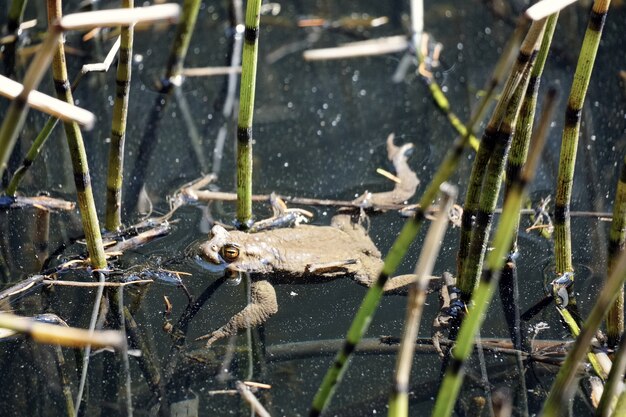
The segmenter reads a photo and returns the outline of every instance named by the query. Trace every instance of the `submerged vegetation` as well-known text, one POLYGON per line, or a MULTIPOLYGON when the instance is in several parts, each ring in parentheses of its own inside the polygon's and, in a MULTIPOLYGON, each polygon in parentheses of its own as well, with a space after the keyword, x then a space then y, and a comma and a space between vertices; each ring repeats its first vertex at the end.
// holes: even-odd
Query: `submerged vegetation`
MULTIPOLYGON (((182 1, 181 5, 45 1, 11 0, 0 40, 2 51, 0 151, 0 272, 2 393, 0 415, 245 415, 368 415, 499 416, 622 415, 626 414, 624 313, 626 190, 624 67, 623 54, 602 53, 603 42, 623 49, 626 41, 619 24, 610 24, 609 0, 576 3, 543 1, 523 10, 516 2, 474 2, 428 5, 416 0, 400 5, 321 2, 312 9, 289 3, 182 1), (377 171, 396 182, 393 186, 362 173, 383 163, 382 135, 388 135, 386 154, 398 177, 379 167, 377 171), (337 278, 348 275, 368 289, 346 286, 337 278), (264 220, 264 207, 256 202, 272 202, 272 217, 264 220), (450 22, 470 28, 470 35, 450 29, 450 22), (503 309, 491 305, 498 288, 503 309), (298 283, 320 283, 318 290, 307 290, 298 283), (353 246, 362 252, 342 259, 353 246), (395 146, 394 133, 405 145, 395 146), (232 224, 242 231, 227 233, 232 224)), ((626 9, 620 1, 613 12, 623 20, 626 9)))

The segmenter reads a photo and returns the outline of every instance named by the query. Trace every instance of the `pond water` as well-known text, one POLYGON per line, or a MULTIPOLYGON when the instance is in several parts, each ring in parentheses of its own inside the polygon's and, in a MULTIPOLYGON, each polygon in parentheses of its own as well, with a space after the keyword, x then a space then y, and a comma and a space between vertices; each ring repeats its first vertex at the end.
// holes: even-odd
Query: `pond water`
MULTIPOLYGON (((404 53, 307 63, 302 56, 304 49, 330 47, 346 42, 408 34, 408 2, 315 1, 281 2, 279 13, 262 18, 254 122, 254 193, 350 200, 366 191, 390 190, 391 182, 376 173, 378 166, 392 171, 385 152, 385 138, 394 132, 397 143, 415 143, 409 163, 421 179, 420 195, 457 135, 433 101, 425 84, 412 68, 401 82, 391 82, 404 53), (355 21, 384 15, 389 21, 378 27, 364 27, 355 21), (315 17, 328 19, 325 27, 299 27, 298 20, 315 17)), ((276 285, 279 311, 261 328, 232 339, 232 362, 224 340, 207 349, 194 339, 221 326, 246 304, 246 286, 220 286, 189 323, 184 352, 174 363, 169 353, 174 340, 163 328, 166 321, 176 323, 187 307, 187 296, 165 276, 141 291, 126 289, 124 299, 135 304, 135 320, 160 373, 174 370, 167 387, 173 415, 250 415, 250 411, 238 396, 220 392, 233 389, 235 380, 247 379, 272 385, 256 394, 274 417, 306 415, 315 392, 366 291, 347 278, 316 285, 276 285), (164 318, 164 296, 173 304, 169 318, 164 318)), ((222 113, 228 90, 228 76, 187 78, 179 91, 169 97, 154 132, 147 128, 153 103, 166 99, 153 88, 166 59, 175 28, 166 26, 136 31, 127 141, 123 223, 130 225, 142 217, 135 205, 145 207, 148 200, 155 216, 169 211, 168 198, 184 184, 212 171, 218 176, 211 189, 235 192, 235 121, 222 113), (226 128, 226 141, 217 167, 214 154, 220 130, 226 128)), ((610 212, 626 137, 626 82, 619 72, 626 69, 625 36, 620 24, 626 17, 626 8, 618 1, 608 17, 585 107, 571 210, 610 212)), ((461 120, 466 120, 515 25, 513 17, 523 9, 523 2, 456 1, 426 3, 425 30, 442 46, 441 65, 434 74, 461 120), (505 17, 489 6, 494 2, 509 10, 505 17)), ((404 296, 384 297, 367 334, 372 346, 357 354, 325 415, 349 416, 385 414, 395 353, 374 343, 379 336, 401 336, 406 301, 404 296)), ((12 337, 1 344, 0 415, 58 416, 66 413, 54 348, 12 337)), ((236 214, 233 202, 186 205, 173 214, 170 234, 124 254, 114 266, 135 271, 160 267, 183 272, 182 279, 191 296, 198 297, 215 279, 187 256, 190 245, 205 239, 214 219, 231 225, 236 214)), ((542 83, 560 88, 561 102, 537 178, 531 188, 532 205, 554 194, 565 103, 587 19, 588 7, 578 4, 562 13, 542 83)), ((111 111, 115 92, 115 70, 104 74, 88 74, 75 93, 76 103, 99 117, 94 130, 84 133, 95 198, 102 221, 104 212, 111 111)), ((608 222, 584 215, 573 220, 577 289, 583 314, 588 311, 605 275, 608 222)), ((229 66, 233 32, 229 19, 229 2, 203 1, 185 67, 229 66)), ((4 286, 8 287, 41 270, 33 255, 34 209, 0 212, 4 286)), ((40 286, 11 301, 9 308, 22 316, 53 312, 72 326, 87 327, 96 291, 92 289, 40 286)), ((30 196, 44 190, 54 197, 75 201, 71 166, 62 128, 58 125, 40 159, 35 163, 20 192, 30 196)), ((522 312, 541 299, 554 261, 551 241, 533 232, 521 232, 519 267, 522 312)), ((116 383, 121 367, 120 355, 100 351, 91 357, 83 415, 123 416, 116 383)), ((439 384, 441 360, 431 348, 415 357, 411 383, 411 416, 430 413, 439 384)), ((80 216, 75 212, 52 213, 49 247, 51 266, 82 252, 80 216)), ((66 42, 76 52, 68 57, 71 77, 84 64, 100 60, 112 43, 106 32, 101 39, 81 42, 82 33, 69 33, 66 42)), ((406 220, 393 211, 370 216, 369 235, 384 255, 406 220)), ((155 400, 139 360, 130 357, 134 415, 156 415, 155 400)), ((487 352, 486 365, 493 388, 518 389, 514 357, 487 352)), ((454 273, 459 231, 452 227, 447 233, 433 274, 454 273)), ((536 413, 558 368, 539 364, 528 408, 536 413)), ((474 396, 483 396, 478 360, 472 360, 457 412, 467 409, 474 396)), ((480 334, 485 338, 507 338, 508 332, 497 299, 480 334)), ((560 340, 568 337, 552 307, 531 321, 549 323, 538 338, 560 340)), ((31 110, 14 159, 19 160, 47 118, 31 110)), ((469 151, 451 181, 458 186, 462 204, 474 153, 469 151)), ((419 336, 429 338, 439 302, 435 294, 429 296, 419 336)), ((64 347, 69 387, 76 396, 78 353, 64 347)), ((304 206, 314 213, 313 224, 329 224, 335 209, 322 206, 304 206)), ((422 233, 398 272, 411 273, 418 256, 422 233)), ((45 21, 45 6, 31 1, 24 18, 45 21)), ((255 203, 253 212, 258 220, 271 214, 267 204, 255 203)), ((577 401, 577 415, 594 415, 584 401, 577 401)), ((63 279, 90 280, 84 273, 64 274, 63 279)), ((76 12, 79 2, 67 2, 64 13, 76 12)), ((116 7, 117 2, 98 2, 98 8, 116 7)), ((46 80, 41 90, 52 91, 52 80, 46 80)), ((526 216, 521 223, 527 228, 532 221, 526 216)))

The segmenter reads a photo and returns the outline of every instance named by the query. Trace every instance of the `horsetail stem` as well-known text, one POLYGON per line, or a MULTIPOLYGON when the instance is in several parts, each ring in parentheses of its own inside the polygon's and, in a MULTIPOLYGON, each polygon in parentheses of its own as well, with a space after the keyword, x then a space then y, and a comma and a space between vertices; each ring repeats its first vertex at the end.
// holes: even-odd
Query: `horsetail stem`
POLYGON ((409 379, 415 348, 415 342, 418 332, 423 308, 426 298, 428 286, 427 276, 431 275, 436 260, 438 256, 444 234, 449 221, 449 212, 454 202, 457 192, 456 187, 442 183, 441 190, 442 197, 440 203, 440 210, 438 216, 429 229, 415 270, 416 281, 410 285, 402 340, 396 360, 395 376, 389 401, 389 409, 388 416, 393 417, 408 416, 409 379))
POLYGON ((158 134, 159 128, 169 102, 173 88, 183 82, 180 73, 185 59, 199 10, 200 0, 185 0, 183 6, 174 41, 169 57, 165 75, 159 86, 161 95, 157 96, 151 108, 140 140, 139 147, 134 160, 131 164, 132 168, 129 177, 133 179, 127 188, 122 205, 131 210, 136 208, 139 196, 145 184, 147 171, 151 157, 158 143, 154 139, 158 134))
POLYGON ((600 417, 623 416, 626 410, 618 408, 623 406, 624 398, 620 398, 625 395, 622 391, 624 376, 626 369, 626 337, 622 337, 615 352, 614 359, 609 376, 605 384, 601 399, 596 411, 596 416, 600 417))
POLYGON ((179 83, 176 80, 181 74, 183 66, 197 18, 201 2, 200 0, 184 0, 181 19, 176 31, 174 42, 168 60, 165 77, 166 83, 166 88, 172 85, 176 85, 179 83))
POLYGON ((2 177, 22 126, 29 108, 27 100, 30 92, 36 89, 46 72, 52 58, 55 46, 62 35, 57 26, 51 26, 47 36, 38 51, 35 57, 29 67, 23 81, 23 86, 22 90, 16 98, 11 102, 0 127, 0 177, 2 177))
MULTIPOLYGON (((610 229, 608 250, 609 254, 608 265, 608 274, 609 276, 612 272, 619 254, 624 251, 626 244, 626 157, 623 161, 618 182, 615 200, 613 207, 613 216, 610 229)), ((622 287, 615 302, 608 313, 607 320, 607 329, 608 345, 611 349, 615 347, 624 333, 624 290, 622 287)))
MULTIPOLYGON (((578 141, 582 109, 600 40, 607 12, 610 4, 610 0, 596 0, 593 6, 576 68, 565 114, 565 126, 563 132, 557 183, 554 214, 555 266, 557 276, 567 272, 574 272, 572 261, 570 218, 569 214, 578 141)), ((574 295, 573 284, 568 290, 571 300, 574 295)))
POLYGON ((535 60, 538 47, 538 40, 542 36, 545 25, 545 20, 533 22, 520 48, 517 59, 505 84, 500 99, 484 132, 480 147, 472 168, 462 219, 461 238, 457 261, 458 275, 457 282, 463 301, 467 302, 470 298, 480 271, 496 201, 501 183, 504 163, 509 146, 522 94, 528 81, 530 69, 535 60), (478 226, 474 228, 474 220, 478 226), (523 88, 519 87, 523 81, 523 88))
POLYGON ((13 35, 14 39, 5 44, 3 53, 4 57, 3 59, 4 63, 4 73, 8 78, 15 73, 15 66, 16 48, 18 40, 19 28, 22 22, 25 9, 27 2, 26 0, 12 0, 7 15, 6 30, 9 35, 13 35))
POLYGON ((436 400, 433 416, 440 417, 451 415, 454 406, 462 383, 465 363, 472 351, 475 337, 484 320, 486 310, 492 299, 499 276, 512 242, 518 214, 529 184, 533 179, 547 136, 556 99, 556 90, 550 90, 547 95, 541 120, 533 138, 533 146, 526 165, 522 172, 518 172, 515 178, 511 179, 511 191, 505 201, 501 218, 493 240, 493 249, 487 257, 486 264, 477 287, 472 294, 471 301, 468 306, 469 311, 461 326, 455 347, 451 352, 451 358, 436 400))
MULTIPOLYGON (((439 188, 456 170, 464 150, 469 145, 469 133, 473 132, 474 127, 487 107, 493 95, 487 93, 478 104, 477 109, 468 122, 466 135, 458 137, 449 149, 419 201, 413 217, 405 223, 384 260, 383 267, 376 280, 366 294, 349 328, 343 346, 337 353, 334 362, 328 370, 314 398, 309 413, 310 417, 319 416, 330 401, 339 382, 347 369, 349 360, 355 348, 367 330, 380 301, 386 281, 397 269, 411 244, 419 232, 427 211, 437 195, 439 188)), ((504 72, 503 58, 501 58, 494 71, 491 83, 494 90, 504 72)), ((519 30, 513 33, 512 39, 520 39, 519 30)), ((509 43, 516 46, 518 42, 509 43)))
MULTIPOLYGON (((134 30, 133 26, 125 26, 121 28, 119 56, 116 78, 116 93, 113 110, 110 148, 109 152, 105 225, 106 230, 118 230, 121 226, 121 201, 123 177, 124 148, 125 142, 129 95, 132 68, 131 61, 132 57, 133 37, 134 30)), ((129 9, 134 8, 134 0, 123 0, 122 6, 129 9)))
POLYGON ((6 190, 6 195, 14 196, 25 174, 32 165, 40 153, 45 143, 50 136, 51 132, 56 126, 59 120, 57 117, 50 116, 42 129, 35 139, 29 150, 23 160, 20 166, 13 175, 6 190))
MULTIPOLYGON (((562 409, 567 406, 573 390, 577 375, 578 366, 587 353, 598 328, 610 307, 617 297, 626 280, 626 250, 620 254, 610 275, 605 282, 595 303, 585 322, 579 335, 575 340, 565 360, 561 366, 551 390, 543 406, 542 417, 556 417, 562 415, 562 409)), ((612 415, 624 415, 615 413, 612 415)))
MULTIPOLYGON (((91 184, 87 159, 81 132, 77 123, 67 121, 64 125, 74 172, 74 177, 77 194, 77 200, 80 211, 92 268, 103 269, 107 266, 91 184)), ((56 93, 58 98, 73 105, 73 99, 68 79, 63 42, 57 42, 52 65, 52 70, 56 93)), ((49 27, 54 27, 53 22, 60 20, 62 7, 60 0, 47 0, 49 27)))
MULTIPOLYGON (((522 168, 526 160, 528 153, 536 109, 537 98, 542 74, 558 18, 558 12, 548 17, 541 45, 534 65, 531 72, 528 84, 519 113, 519 119, 516 125, 507 164, 505 180, 505 199, 511 191, 511 181, 522 168)), ((514 230, 514 236, 509 259, 505 264, 501 275, 499 288, 504 312, 507 320, 512 340, 516 349, 521 350, 523 347, 525 336, 521 331, 519 311, 518 289, 515 255, 517 251, 517 237, 519 226, 519 215, 514 230)))
POLYGON ((257 64, 261 0, 251 0, 247 3, 246 10, 244 39, 240 96, 240 103, 237 130, 237 221, 241 227, 245 228, 249 226, 252 216, 252 205, 251 201, 252 189, 252 130, 257 64))

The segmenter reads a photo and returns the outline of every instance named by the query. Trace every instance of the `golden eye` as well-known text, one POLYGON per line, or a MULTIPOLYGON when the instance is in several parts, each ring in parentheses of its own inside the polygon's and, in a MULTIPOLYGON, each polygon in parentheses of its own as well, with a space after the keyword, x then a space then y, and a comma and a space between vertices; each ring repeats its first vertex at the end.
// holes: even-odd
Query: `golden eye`
POLYGON ((225 261, 228 262, 232 262, 236 260, 239 256, 240 252, 239 248, 235 245, 229 244, 224 246, 220 249, 220 254, 225 261))

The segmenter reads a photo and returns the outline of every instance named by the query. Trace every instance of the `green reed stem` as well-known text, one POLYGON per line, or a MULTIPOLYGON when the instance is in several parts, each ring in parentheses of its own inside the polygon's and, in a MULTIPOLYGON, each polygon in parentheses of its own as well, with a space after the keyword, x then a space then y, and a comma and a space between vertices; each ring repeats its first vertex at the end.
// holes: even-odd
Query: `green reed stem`
POLYGON ((610 416, 619 417, 626 415, 626 391, 623 391, 619 396, 613 412, 610 416))
MULTIPOLYGON (((529 82, 519 112, 519 118, 516 124, 506 168, 504 197, 508 196, 511 189, 511 181, 521 170, 526 161, 534 122, 538 92, 543 71, 558 17, 558 12, 548 17, 541 45, 534 65, 531 71, 529 82)), ((518 294, 517 273, 515 258, 517 251, 517 237, 519 226, 519 217, 518 215, 510 256, 504 267, 501 275, 499 288, 504 312, 509 327, 511 338, 516 349, 521 350, 525 336, 521 330, 518 294)))
MULTIPOLYGON (((121 28, 119 57, 116 78, 116 93, 113 110, 111 134, 111 144, 109 152, 105 224, 105 228, 112 231, 121 228, 121 203, 123 175, 124 152, 131 76, 132 66, 132 52, 134 28, 131 26, 121 28)), ((134 0, 123 0, 122 6, 130 9, 134 8, 134 0)))
POLYGON ((7 15, 7 28, 6 33, 15 37, 4 45, 3 56, 4 67, 5 69, 4 73, 7 77, 11 77, 16 72, 16 62, 15 58, 19 32, 18 29, 22 22, 25 9, 27 2, 26 0, 12 0, 7 15))
POLYGON ((6 195, 14 196, 24 176, 39 155, 45 143, 50 136, 51 133, 56 126, 59 120, 57 117, 50 116, 42 129, 31 146, 20 166, 15 172, 6 190, 6 195))
POLYGON ((597 330, 611 305, 613 304, 626 280, 626 250, 619 257, 611 274, 605 282, 589 315, 582 327, 580 335, 576 338, 574 343, 560 368, 551 390, 545 402, 540 416, 547 417, 557 417, 562 415, 570 399, 575 387, 579 365, 587 353, 597 330))
POLYGON ((426 277, 431 275, 434 265, 439 253, 444 234, 449 222, 448 213, 456 197, 457 192, 456 188, 446 184, 442 184, 441 189, 440 211, 436 219, 432 224, 425 239, 415 271, 416 281, 410 285, 402 339, 397 356, 393 387, 389 400, 389 409, 388 416, 395 417, 408 416, 409 404, 409 380, 415 348, 415 342, 418 332, 422 313, 426 298, 428 287, 428 281, 426 277))
MULTIPOLYGON (((565 114, 565 124, 563 133, 558 173, 555 203, 554 222, 555 257, 556 275, 559 276, 567 272, 573 272, 570 218, 569 214, 581 118, 582 109, 600 40, 607 12, 610 4, 610 0, 596 0, 593 6, 576 68, 565 114)), ((567 289, 570 294, 570 300, 574 300, 573 284, 567 289)))
MULTIPOLYGON (((456 171, 464 150, 469 144, 469 133, 473 132, 474 127, 482 115, 493 95, 487 93, 478 104, 476 110, 466 125, 468 135, 459 136, 449 149, 419 201, 417 210, 412 218, 406 222, 384 260, 383 267, 376 280, 366 294, 348 330, 343 347, 338 351, 333 364, 328 370, 314 398, 309 413, 310 417, 319 416, 331 400, 337 386, 348 367, 348 362, 355 348, 367 330, 382 296, 384 286, 390 276, 395 272, 405 255, 410 245, 418 234, 425 219, 425 214, 436 197, 440 187, 456 171)), ((491 91, 495 91, 496 86, 503 75, 502 57, 494 71, 491 83, 494 87, 491 91)), ((513 35, 514 39, 519 39, 517 31, 513 35)), ((512 42, 516 47, 520 42, 512 42)))
POLYGON ((201 0, 184 0, 180 21, 177 27, 173 45, 167 63, 165 79, 168 81, 167 85, 179 85, 175 80, 181 75, 185 59, 197 18, 201 2, 201 0))
MULTIPOLYGON (((622 164, 613 209, 613 216, 609 234, 609 243, 608 250, 609 254, 608 265, 608 275, 610 275, 614 267, 615 263, 621 252, 625 251, 626 243, 626 157, 622 164)), ((618 343, 624 332, 624 289, 622 288, 619 292, 617 299, 609 311, 607 318, 607 328, 608 346, 614 348, 618 343)))
MULTIPOLYGON (((93 196, 86 153, 81 132, 77 123, 67 121, 64 125, 72 162, 77 195, 77 200, 80 212, 88 250, 92 267, 96 269, 103 269, 107 267, 95 204, 93 196)), ((54 56, 52 70, 56 94, 58 98, 73 105, 73 99, 70 84, 68 79, 63 42, 58 42, 54 49, 54 56)), ((62 13, 61 0, 47 0, 49 27, 53 27, 53 22, 60 20, 62 13)))
POLYGON ((251 0, 247 3, 246 10, 244 39, 240 96, 240 103, 237 130, 237 220, 240 226, 245 228, 250 224, 252 216, 252 204, 251 200, 252 192, 252 144, 253 134, 252 129, 256 79, 260 17, 260 0, 251 0))
POLYGON ((61 34, 57 27, 53 26, 49 30, 48 34, 38 51, 28 69, 23 81, 23 88, 19 95, 11 102, 0 127, 0 177, 2 177, 15 144, 20 131, 24 123, 29 107, 27 101, 29 93, 37 87, 47 70, 53 55, 55 46, 60 38, 61 34))
POLYGON ((26 0, 12 0, 9 9, 7 16, 7 28, 9 33, 13 33, 17 31, 22 21, 27 2, 26 0))
MULTIPOLYGON (((613 363, 607 380, 605 384, 601 399, 596 412, 596 417, 609 417, 617 402, 620 393, 626 369, 626 337, 622 337, 616 350, 613 363)), ((620 416, 624 414, 616 414, 620 416)))
POLYGON ((455 347, 451 351, 451 358, 436 400, 435 407, 432 415, 436 417, 450 416, 454 407, 463 379, 465 363, 473 350, 475 337, 485 318, 485 313, 493 297, 501 271, 514 236, 514 232, 522 202, 525 197, 528 185, 532 180, 536 171, 547 136, 556 99, 556 91, 551 89, 546 98, 543 112, 539 126, 534 136, 533 147, 523 171, 518 173, 512 180, 511 191, 505 201, 501 218, 493 240, 493 249, 487 257, 485 269, 468 305, 468 313, 461 326, 455 347))
POLYGON ((532 24, 520 48, 517 59, 505 84, 499 101, 485 130, 481 144, 472 168, 462 218, 461 239, 457 262, 458 272, 457 284, 460 290, 463 301, 467 302, 470 298, 477 281, 485 251, 493 214, 500 188, 504 166, 521 100, 521 96, 526 90, 530 69, 535 60, 538 47, 538 39, 542 36, 545 25, 545 20, 532 24))
POLYGON ((437 106, 446 116, 450 123, 460 136, 469 136, 469 144, 476 152, 479 148, 480 142, 472 132, 467 130, 467 128, 457 115, 451 110, 451 106, 447 98, 436 81, 433 77, 424 77, 430 91, 431 95, 437 106))

